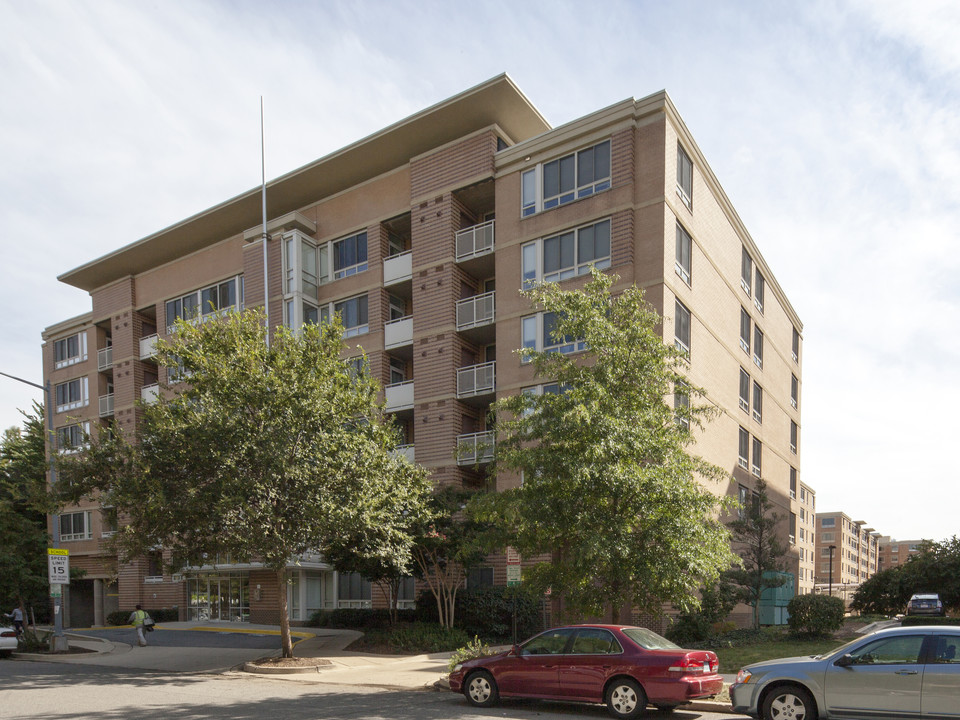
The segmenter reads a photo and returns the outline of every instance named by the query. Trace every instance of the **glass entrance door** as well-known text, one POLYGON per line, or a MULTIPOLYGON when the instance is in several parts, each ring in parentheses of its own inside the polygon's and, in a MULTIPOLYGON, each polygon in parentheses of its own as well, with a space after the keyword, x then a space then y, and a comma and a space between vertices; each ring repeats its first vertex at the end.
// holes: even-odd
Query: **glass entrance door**
POLYGON ((188 579, 187 588, 189 607, 189 619, 197 621, 222 621, 249 622, 249 580, 247 572, 239 571, 225 574, 204 574, 188 579))

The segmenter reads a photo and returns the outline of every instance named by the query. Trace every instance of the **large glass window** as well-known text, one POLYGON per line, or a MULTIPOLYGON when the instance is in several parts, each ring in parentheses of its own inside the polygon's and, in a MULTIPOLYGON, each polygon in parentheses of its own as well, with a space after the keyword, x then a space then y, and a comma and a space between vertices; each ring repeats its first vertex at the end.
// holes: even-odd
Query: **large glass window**
POLYGON ((89 403, 88 386, 89 386, 88 379, 83 377, 55 385, 56 406, 57 412, 61 412, 80 407, 85 406, 89 403))
POLYGON ((753 417, 758 423, 762 423, 762 388, 758 383, 754 382, 753 385, 753 417))
POLYGON ((752 473, 758 477, 762 477, 762 443, 758 438, 754 437, 753 440, 753 450, 752 473))
POLYGON ((750 351, 751 335, 751 318, 748 312, 741 306, 740 327, 740 345, 743 351, 749 355, 750 351))
POLYGON ((758 269, 755 274, 754 303, 758 310, 762 313, 764 312, 765 286, 765 281, 763 276, 758 269))
POLYGON ((749 445, 750 437, 748 431, 741 426, 739 430, 738 457, 738 462, 739 466, 747 470, 749 466, 749 445))
POLYGON ((59 340, 55 340, 54 349, 55 368, 59 369, 87 359, 87 337, 85 331, 59 340))
POLYGON ((691 284, 692 270, 692 239, 685 229, 678 222, 676 226, 676 251, 675 268, 676 272, 688 285, 691 284))
POLYGON ((610 140, 608 140, 584 149, 542 164, 523 173, 521 177, 522 213, 524 217, 609 189, 611 182, 610 140))
POLYGON ((560 337, 554 335, 557 322, 556 313, 539 313, 522 318, 522 347, 539 351, 569 353, 586 350, 586 343, 569 335, 560 337))
POLYGON ((678 299, 675 302, 675 341, 676 347, 686 354, 690 354, 691 340, 691 315, 689 309, 682 303, 678 299))
POLYGON ((338 279, 350 276, 367 269, 367 235, 365 231, 337 241, 333 243, 334 255, 334 278, 338 279))
POLYGON ((800 342, 800 338, 798 330, 794 327, 792 330, 792 358, 796 364, 799 358, 800 342))
POLYGON ((692 162, 687 154, 682 147, 678 143, 677 150, 677 191, 678 195, 687 207, 692 209, 693 178, 693 167, 692 162))
POLYGON ((344 329, 344 337, 350 337, 368 332, 368 299, 366 293, 334 304, 334 312, 339 313, 344 329))
POLYGON ((522 265, 523 287, 528 289, 537 279, 549 282, 562 280, 589 272, 591 265, 603 270, 611 266, 611 255, 610 220, 608 219, 525 244, 522 249, 522 265))
POLYGON ((790 448, 791 452, 795 454, 797 453, 798 439, 798 434, 799 432, 797 423, 795 421, 791 421, 790 426, 790 448))
POLYGON ((745 412, 749 413, 750 405, 750 384, 751 382, 749 374, 741 366, 740 370, 739 391, 739 408, 745 412))
POLYGON ((178 318, 189 322, 199 317, 221 312, 242 306, 242 277, 238 276, 204 288, 198 291, 167 301, 165 305, 166 313, 166 323, 169 333, 178 318))
POLYGON ((755 325, 754 330, 754 349, 753 356, 754 362, 761 370, 763 366, 763 343, 764 337, 763 333, 758 326, 755 325))
POLYGON ((63 427, 57 429, 57 447, 61 452, 74 450, 79 448, 84 445, 84 440, 85 434, 89 432, 89 423, 79 423, 63 427))
POLYGON ((80 511, 78 512, 67 513, 59 515, 59 520, 60 540, 64 542, 92 539, 91 511, 80 511))
POLYGON ((751 286, 753 271, 753 261, 746 248, 742 246, 741 279, 741 285, 744 291, 749 295, 751 294, 751 286))
POLYGON ((338 573, 338 598, 341 607, 349 607, 353 606, 358 607, 365 606, 356 603, 366 603, 368 605, 371 599, 371 585, 370 581, 364 578, 358 573, 338 573))
POLYGON ((795 375, 791 375, 791 404, 794 408, 798 408, 799 388, 799 383, 798 379, 795 375))

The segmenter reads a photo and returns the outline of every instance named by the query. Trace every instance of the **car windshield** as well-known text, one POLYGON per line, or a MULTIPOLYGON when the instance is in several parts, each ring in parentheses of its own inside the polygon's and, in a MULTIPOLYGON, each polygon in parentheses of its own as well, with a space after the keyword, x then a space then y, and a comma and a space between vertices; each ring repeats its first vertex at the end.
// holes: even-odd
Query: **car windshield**
POLYGON ((679 649, 679 646, 666 639, 652 631, 645 628, 633 627, 621 628, 621 632, 642 648, 648 650, 671 649, 679 649))
POLYGON ((832 650, 816 655, 810 657, 817 659, 824 658, 836 654, 845 654, 847 650, 855 645, 863 643, 863 642, 869 635, 858 637, 832 650))

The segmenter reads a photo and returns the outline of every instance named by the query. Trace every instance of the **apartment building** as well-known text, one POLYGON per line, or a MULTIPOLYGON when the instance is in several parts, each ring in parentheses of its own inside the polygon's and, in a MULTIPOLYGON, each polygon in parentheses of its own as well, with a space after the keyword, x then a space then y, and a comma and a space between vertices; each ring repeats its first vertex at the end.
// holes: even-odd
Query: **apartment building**
POLYGON ((791 496, 799 507, 790 515, 791 535, 795 536, 794 541, 798 555, 797 594, 809 594, 813 592, 816 584, 816 503, 815 491, 805 483, 797 482, 795 478, 791 478, 791 496))
POLYGON ((877 572, 901 565, 918 552, 924 540, 913 540, 899 541, 888 536, 880 536, 878 542, 878 555, 877 572))
POLYGON ((841 592, 846 594, 877 573, 880 535, 862 521, 855 521, 842 512, 816 513, 817 534, 816 539, 816 584, 819 591, 826 592, 831 584, 835 595, 841 592))
MULTIPOLYGON (((791 542, 792 572, 808 576, 813 493, 799 481, 802 323, 666 93, 628 99, 553 129, 506 75, 494 78, 267 184, 268 237, 263 239, 257 188, 63 274, 59 280, 90 292, 92 311, 44 330, 44 371, 55 387, 58 451, 72 451, 83 428, 109 422, 134 433, 142 408, 177 379, 154 361, 155 338, 166 336, 175 318, 266 306, 271 324, 295 327, 339 313, 346 330, 345 357, 367 354, 369 370, 384 385, 384 402, 404 431, 403 453, 429 469, 435 482, 502 489, 520 482, 516 477, 487 478, 493 432, 486 424, 491 401, 518 392, 551 392, 515 354, 521 346, 575 354, 584 348, 551 337, 552 318, 535 310, 518 292, 529 281, 555 281, 577 288, 591 265, 619 276, 616 290, 637 283, 663 318, 663 338, 688 353, 690 380, 706 388, 721 416, 698 435, 695 452, 730 471, 731 481, 711 490, 747 500, 762 476, 780 516, 793 518, 782 534, 791 542)), ((70 620, 95 622, 117 606, 179 607, 183 618, 271 621, 276 616, 272 585, 259 567, 220 560, 214 565, 167 574, 161 553, 119 568, 100 543, 115 528, 93 504, 72 509, 51 521, 85 578, 72 591, 70 620)), ((320 555, 291 561, 290 607, 293 621, 304 621, 315 609, 370 606, 381 601, 363 577, 333 572, 320 555)), ((506 560, 496 556, 472 573, 467 583, 506 583, 506 560)), ((405 604, 413 600, 413 582, 400 595, 405 604)))

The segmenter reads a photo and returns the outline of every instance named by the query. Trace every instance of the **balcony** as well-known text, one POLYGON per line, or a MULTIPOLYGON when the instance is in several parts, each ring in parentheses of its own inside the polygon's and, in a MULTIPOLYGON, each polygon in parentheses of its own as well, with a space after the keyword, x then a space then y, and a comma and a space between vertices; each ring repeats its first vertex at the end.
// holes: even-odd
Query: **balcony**
POLYGON ((140 360, 146 360, 155 356, 156 354, 156 346, 158 338, 158 334, 154 334, 141 338, 139 342, 140 348, 140 360))
POLYGON ((493 430, 459 435, 457 445, 457 459, 458 465, 471 465, 491 462, 494 456, 495 438, 493 430))
POLYGON ((415 462, 415 448, 414 444, 407 444, 398 446, 394 450, 395 453, 405 458, 411 464, 415 462))
POLYGON ((112 347, 106 347, 98 351, 98 371, 104 371, 112 367, 113 362, 112 353, 112 347))
POLYGON ((385 410, 389 412, 396 412, 413 408, 414 402, 414 381, 410 380, 385 386, 385 410))
POLYGON ((384 341, 385 349, 390 349, 412 344, 413 340, 413 322, 412 315, 385 323, 384 328, 384 341))
POLYGON ((494 221, 491 220, 456 232, 455 241, 456 261, 466 270, 478 278, 491 277, 494 273, 494 221))
POLYGON ((99 397, 99 417, 107 417, 114 414, 114 394, 110 393, 99 397))
POLYGON ((160 388, 159 384, 156 383, 143 386, 141 390, 141 401, 147 404, 152 404, 156 402, 159 396, 160 388))
POLYGON ((468 398, 493 393, 495 389, 495 362, 493 361, 457 369, 457 395, 458 399, 468 398))
POLYGON ((383 274, 384 278, 383 282, 384 286, 389 286, 394 284, 411 280, 412 276, 412 258, 410 250, 387 258, 383 262, 383 274))
POLYGON ((496 334, 494 322, 495 314, 495 292, 491 291, 486 293, 458 301, 456 305, 456 312, 457 330, 465 335, 469 339, 478 344, 486 344, 494 342, 496 334))

